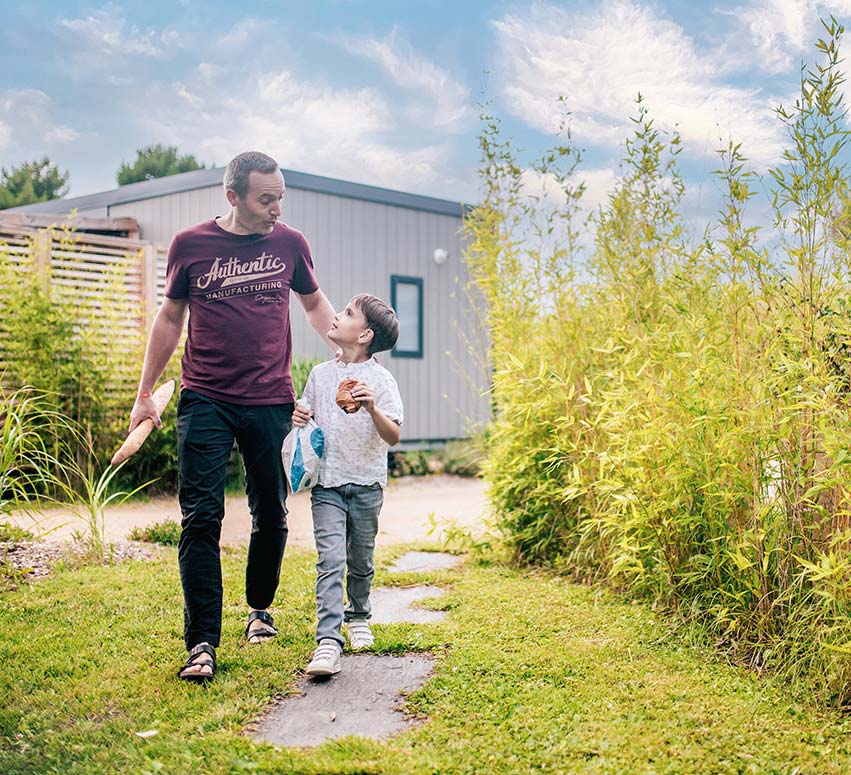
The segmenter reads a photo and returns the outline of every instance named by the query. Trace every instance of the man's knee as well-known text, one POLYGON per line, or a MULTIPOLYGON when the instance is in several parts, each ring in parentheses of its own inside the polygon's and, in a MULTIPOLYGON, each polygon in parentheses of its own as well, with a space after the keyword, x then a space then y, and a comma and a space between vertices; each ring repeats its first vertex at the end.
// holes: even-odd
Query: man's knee
POLYGON ((216 536, 220 535, 224 512, 223 504, 218 504, 214 502, 194 503, 190 505, 181 504, 182 508, 181 528, 183 533, 193 535, 211 534, 216 536))

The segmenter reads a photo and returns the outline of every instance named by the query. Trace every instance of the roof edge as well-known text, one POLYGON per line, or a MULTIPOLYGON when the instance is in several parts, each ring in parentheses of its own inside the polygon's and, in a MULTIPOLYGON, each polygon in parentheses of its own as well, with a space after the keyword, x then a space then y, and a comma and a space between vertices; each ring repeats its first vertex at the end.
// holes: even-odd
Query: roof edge
MULTIPOLYGON (((119 205, 221 185, 225 168, 217 167, 183 173, 161 178, 124 185, 116 189, 65 199, 58 199, 0 210, 7 213, 63 213, 119 205)), ((473 208, 468 204, 359 183, 310 174, 281 168, 288 188, 338 196, 456 217, 462 217, 473 208)))

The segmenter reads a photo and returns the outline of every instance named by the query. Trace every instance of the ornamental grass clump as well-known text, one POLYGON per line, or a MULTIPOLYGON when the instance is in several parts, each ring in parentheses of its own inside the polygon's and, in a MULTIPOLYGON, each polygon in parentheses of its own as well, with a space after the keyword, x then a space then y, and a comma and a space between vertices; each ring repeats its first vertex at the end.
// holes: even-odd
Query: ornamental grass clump
POLYGON ((819 62, 804 72, 796 104, 775 111, 788 139, 782 159, 763 181, 770 192, 771 225, 758 228, 748 219, 748 204, 760 188, 741 146, 730 142, 719 153, 717 176, 724 198, 718 217, 701 235, 692 234, 682 213, 685 188, 678 166, 680 138, 656 128, 641 95, 617 180, 605 203, 587 216, 577 170, 581 157, 570 138, 525 171, 491 118, 481 135, 484 199, 467 221, 472 282, 487 302, 495 418, 486 436, 488 455, 483 468, 507 543, 520 562, 552 564, 582 580, 604 579, 632 595, 651 599, 710 635, 738 660, 752 667, 802 679, 835 704, 851 701, 851 476, 849 391, 851 387, 851 210, 846 163, 848 149, 838 43, 844 28, 831 18, 818 45, 819 62), (543 195, 529 195, 530 179, 546 190, 543 195))

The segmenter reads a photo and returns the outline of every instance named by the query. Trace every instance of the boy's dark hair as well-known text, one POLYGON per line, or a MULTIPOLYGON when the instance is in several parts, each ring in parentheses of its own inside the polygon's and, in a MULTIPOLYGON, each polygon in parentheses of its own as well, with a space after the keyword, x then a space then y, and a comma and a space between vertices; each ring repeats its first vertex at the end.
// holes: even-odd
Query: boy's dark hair
POLYGON ((362 313, 366 319, 367 327, 373 331, 373 337, 368 347, 368 355, 392 349, 395 345, 399 334, 399 324, 396 314, 390 305, 376 296, 369 294, 359 294, 353 297, 352 302, 362 313))
POLYGON ((250 151, 239 154, 230 161, 226 167, 223 179, 223 185, 226 191, 231 189, 243 200, 248 190, 248 181, 251 171, 266 173, 280 171, 280 167, 275 159, 263 153, 255 151, 250 151))

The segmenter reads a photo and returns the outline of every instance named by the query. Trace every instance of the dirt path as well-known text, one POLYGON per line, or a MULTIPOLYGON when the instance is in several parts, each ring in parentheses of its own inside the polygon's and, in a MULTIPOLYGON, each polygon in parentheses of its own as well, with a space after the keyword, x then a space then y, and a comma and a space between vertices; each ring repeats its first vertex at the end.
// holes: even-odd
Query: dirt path
MULTIPOLYGON (((480 529, 487 512, 485 485, 481 480, 449 476, 411 477, 390 481, 385 494, 385 502, 381 513, 378 545, 388 545, 417 541, 438 541, 442 532, 429 536, 429 513, 434 513, 439 522, 454 521, 460 526, 480 529)), ((147 502, 136 502, 107 509, 105 523, 107 542, 124 541, 133 528, 167 520, 180 521, 180 511, 176 496, 154 498, 147 502)), ((81 529, 81 522, 68 510, 50 509, 40 517, 38 527, 33 527, 33 519, 25 514, 14 517, 11 522, 37 532, 48 531, 43 537, 50 542, 62 542, 70 538, 73 532, 81 529)), ((245 497, 241 495, 227 497, 221 543, 235 545, 247 543, 250 530, 250 518, 245 497)), ((313 547, 309 494, 301 493, 288 498, 289 545, 313 547)))

